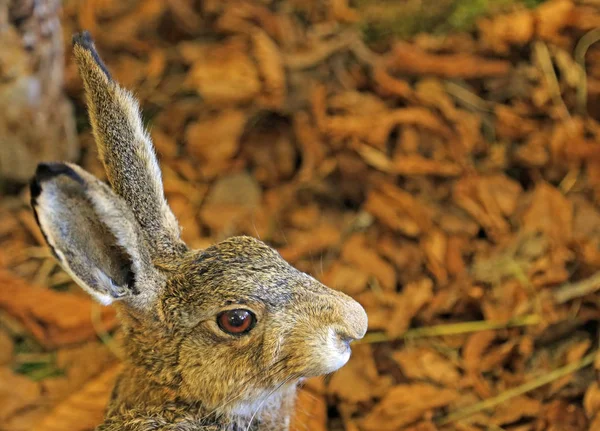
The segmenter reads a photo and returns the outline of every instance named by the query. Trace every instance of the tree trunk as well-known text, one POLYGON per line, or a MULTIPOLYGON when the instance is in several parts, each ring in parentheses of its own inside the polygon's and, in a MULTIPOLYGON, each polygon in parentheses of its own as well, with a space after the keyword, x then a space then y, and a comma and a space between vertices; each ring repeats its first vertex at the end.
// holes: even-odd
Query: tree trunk
POLYGON ((60 0, 0 0, 0 179, 22 182, 26 181, 33 175, 36 165, 41 161, 72 161, 78 157, 79 150, 72 106, 63 93, 63 78, 64 60, 63 43, 59 15, 60 0))

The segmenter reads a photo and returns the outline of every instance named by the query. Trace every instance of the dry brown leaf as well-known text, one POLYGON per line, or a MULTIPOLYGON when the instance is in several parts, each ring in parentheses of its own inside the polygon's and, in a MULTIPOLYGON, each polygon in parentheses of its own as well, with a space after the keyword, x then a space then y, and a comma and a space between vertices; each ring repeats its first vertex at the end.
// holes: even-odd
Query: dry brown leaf
POLYGON ((249 50, 248 43, 242 39, 232 39, 225 43, 213 45, 197 45, 197 59, 194 63, 185 81, 185 85, 197 91, 202 98, 208 103, 219 106, 248 102, 258 95, 261 87, 258 71, 255 64, 248 56, 249 50))
POLYGON ((298 390, 296 401, 294 408, 294 413, 291 420, 290 431, 304 431, 308 430, 321 431, 327 431, 327 404, 325 398, 321 395, 316 394, 309 390, 303 388, 298 390))
POLYGON ((394 308, 385 325, 387 332, 391 338, 397 337, 404 333, 410 326, 411 321, 414 317, 433 297, 433 283, 431 279, 427 278, 422 278, 405 285, 400 295, 397 296, 394 301, 394 308))
POLYGON ((89 382, 78 391, 74 393, 58 405, 34 427, 32 431, 62 431, 66 430, 75 431, 89 431, 95 428, 102 420, 104 416, 106 407, 115 382, 116 377, 121 370, 121 366, 117 365, 105 371, 89 382))
POLYGON ((537 231, 543 233, 560 244, 568 242, 572 238, 573 207, 571 202, 557 189, 546 183, 539 183, 533 192, 531 204, 524 213, 522 217, 523 228, 528 231, 537 231))
POLYGON ((503 175, 493 175, 488 177, 480 176, 466 176, 460 179, 454 186, 453 195, 454 201, 474 218, 489 234, 493 239, 510 231, 510 226, 506 218, 512 215, 516 208, 517 201, 522 191, 520 184, 503 175))
POLYGON ((246 121, 246 116, 244 112, 239 110, 227 110, 222 112, 218 115, 201 121, 190 124, 186 129, 185 137, 186 139, 186 148, 190 154, 207 164, 220 163, 231 158, 238 152, 240 144, 240 140, 246 121))
POLYGON ((177 194, 168 194, 168 201, 181 227, 181 234, 182 238, 186 243, 190 244, 198 240, 201 236, 201 226, 197 219, 197 211, 195 207, 189 199, 178 192, 177 194))
POLYGON ((424 383, 414 383, 394 386, 387 393, 380 403, 361 421, 363 429, 375 431, 395 431, 423 417, 428 411, 446 406, 458 399, 459 393, 451 389, 440 388, 424 383))
MULTIPOLYGON (((578 362, 589 350, 592 344, 590 340, 586 339, 578 342, 575 342, 568 346, 568 349, 566 353, 566 364, 570 364, 578 362)), ((550 395, 555 395, 561 389, 567 385, 574 379, 574 374, 564 376, 557 380, 553 381, 549 388, 550 395)))
POLYGON ((509 106, 498 104, 494 107, 494 113, 496 117, 495 125, 497 134, 500 138, 509 139, 522 139, 527 137, 534 132, 539 132, 540 127, 539 124, 532 120, 525 118, 509 106))
POLYGON ((353 90, 349 90, 334 94, 328 99, 328 103, 331 110, 338 114, 349 115, 356 115, 360 116, 365 114, 366 112, 374 114, 386 114, 389 110, 389 109, 384 101, 372 94, 353 90))
POLYGON ((446 267, 446 260, 448 248, 448 239, 444 232, 439 229, 431 229, 425 234, 421 240, 421 247, 425 254, 427 267, 436 279, 438 285, 443 286, 447 284, 448 280, 448 273, 446 267))
POLYGON ((525 396, 520 396, 508 400, 499 406, 493 414, 492 423, 498 426, 502 426, 506 424, 512 424, 524 418, 536 418, 541 409, 542 403, 535 399, 525 396))
POLYGON ((366 289, 368 284, 369 275, 365 272, 340 262, 335 262, 323 276, 321 280, 325 285, 334 289, 339 290, 349 295, 354 296, 360 293, 366 289))
POLYGON ((366 273, 376 278, 384 290, 391 291, 395 291, 397 282, 395 270, 391 265, 378 255, 376 251, 368 246, 366 238, 360 234, 355 234, 346 241, 342 249, 342 259, 346 262, 355 266, 366 273))
POLYGON ((325 156, 325 146, 317 129, 310 121, 308 114, 304 112, 297 112, 293 118, 293 126, 295 135, 301 148, 302 156, 302 164, 298 173, 297 178, 299 182, 304 182, 314 177, 315 173, 325 156))
POLYGON ((380 376, 373 358, 372 349, 370 345, 358 345, 353 348, 353 352, 349 362, 332 376, 327 389, 328 393, 336 396, 346 402, 351 403, 367 402, 375 397, 381 396, 388 390, 391 385, 391 380, 390 376, 380 376))
POLYGON ((385 67, 378 65, 373 69, 373 79, 376 86, 376 90, 383 96, 394 96, 406 99, 413 97, 413 90, 409 84, 409 83, 403 80, 396 78, 389 74, 385 67))
POLYGON ((47 402, 55 404, 80 389, 86 382, 95 377, 104 370, 112 366, 119 360, 114 353, 120 351, 117 346, 110 348, 101 343, 95 341, 78 345, 62 348, 56 352, 56 367, 61 370, 64 370, 64 375, 55 377, 48 379, 44 379, 41 383, 47 402))
POLYGON ((412 348, 408 346, 403 349, 393 353, 392 357, 400 366, 407 377, 411 379, 424 380, 429 380, 434 383, 438 383, 444 386, 455 386, 459 384, 461 377, 457 367, 447 358, 444 357, 436 351, 430 348, 422 347, 416 347, 412 348))
POLYGON ((373 190, 367 197, 365 204, 365 209, 370 212, 383 223, 392 229, 411 237, 416 237, 425 232, 431 229, 433 210, 420 200, 400 188, 388 183, 381 183, 378 188, 373 190))
POLYGON ((354 23, 360 21, 360 16, 359 12, 351 8, 348 4, 348 0, 332 0, 330 4, 330 8, 331 18, 337 21, 344 23, 354 23))
POLYGON ((466 370, 470 372, 479 372, 481 369, 481 360, 487 350, 488 350, 492 343, 496 338, 496 333, 493 331, 480 331, 469 336, 463 348, 463 363, 466 370))
POLYGON ((415 175, 431 175, 443 177, 454 177, 459 175, 464 171, 461 167, 455 163, 450 161, 428 159, 419 155, 396 155, 393 160, 393 169, 395 173, 408 176, 415 175))
POLYGON ((510 63, 503 60, 490 60, 464 53, 448 54, 432 54, 406 42, 396 42, 392 50, 386 57, 388 68, 396 72, 414 75, 433 75, 448 78, 476 78, 506 75, 510 69, 510 63))
POLYGON ((477 25, 482 38, 482 42, 498 53, 502 54, 506 54, 513 45, 522 46, 528 43, 532 39, 535 29, 535 19, 534 14, 530 11, 526 10, 524 11, 517 11, 513 13, 496 16, 489 18, 484 18, 478 21, 477 25))
POLYGON ((555 0, 541 4, 535 11, 536 19, 536 35, 541 39, 555 42, 564 40, 560 34, 562 29, 569 25, 575 8, 572 0, 555 0))
POLYGON ((416 244, 411 241, 401 242, 391 236, 386 235, 378 240, 377 248, 382 256, 386 257, 396 268, 398 272, 398 278, 402 281, 415 280, 421 274, 423 265, 424 257, 422 250, 416 244))
POLYGON ((591 419, 592 418, 599 415, 598 414, 600 411, 600 384, 597 382, 592 382, 585 392, 584 401, 583 403, 587 417, 591 419))
MULTIPOLYGON (((246 0, 236 1, 227 2, 227 6, 215 24, 216 29, 229 33, 241 33, 252 34, 258 28, 264 30, 268 35, 276 40, 281 40, 283 27, 279 18, 265 5, 246 0)), ((208 13, 209 7, 206 7, 208 13)), ((219 5, 219 2, 214 3, 219 5)))
MULTIPOLYGON (((451 136, 452 132, 440 119, 427 109, 420 107, 411 107, 389 111, 385 113, 379 113, 373 114, 369 112, 358 115, 334 115, 325 117, 321 130, 335 140, 341 140, 353 138, 366 142, 381 150, 384 150, 389 136, 393 129, 399 125, 416 125, 432 131, 446 137, 451 136)), ((398 165, 397 169, 401 169, 398 165)))
POLYGON ((467 272, 467 266, 464 257, 464 255, 468 246, 468 239, 463 236, 450 236, 447 240, 446 254, 445 259, 445 266, 450 277, 459 277, 467 272))
POLYGON ((14 347, 14 343, 11 336, 5 331, 0 327, 0 366, 3 366, 11 362, 13 357, 14 347))
POLYGON ((34 405, 39 399, 41 395, 41 389, 39 383, 34 382, 23 375, 15 374, 12 370, 7 367, 0 367, 0 423, 4 423, 16 413, 34 405))
POLYGON ((285 102, 286 92, 286 78, 281 55, 276 44, 265 31, 256 29, 252 34, 253 48, 253 55, 257 62, 259 71, 263 84, 263 91, 260 97, 260 101, 268 108, 281 108, 285 102))
POLYGON ((329 224, 321 224, 310 230, 308 234, 304 231, 294 233, 293 231, 288 235, 291 244, 283 247, 279 249, 280 254, 287 260, 294 262, 307 255, 313 256, 328 248, 338 244, 341 238, 339 229, 329 224))
POLYGON ((157 154, 160 159, 172 159, 176 157, 179 153, 177 144, 175 138, 162 131, 161 129, 155 128, 151 130, 151 135, 157 154))
POLYGON ((587 422, 583 409, 576 405, 562 400, 554 400, 544 405, 538 417, 537 425, 537 429, 542 429, 546 431, 573 431, 592 430, 587 427, 587 422))
POLYGON ((85 296, 53 291, 49 289, 32 285, 6 271, 0 271, 0 305, 8 312, 18 318, 39 342, 45 346, 51 348, 92 339, 98 336, 92 322, 92 308, 97 307, 101 316, 103 328, 108 331, 116 326, 116 317, 114 308, 101 306, 85 296))
MULTIPOLYGON (((422 231, 422 226, 427 224, 428 218, 419 218, 415 219, 412 215, 410 210, 415 209, 414 214, 419 212, 419 206, 410 206, 408 210, 402 202, 394 202, 396 205, 390 205, 390 196, 376 190, 372 190, 367 197, 364 208, 382 223, 394 231, 399 232, 409 237, 418 237, 422 231)), ((407 193, 409 203, 417 203, 413 196, 407 193)))

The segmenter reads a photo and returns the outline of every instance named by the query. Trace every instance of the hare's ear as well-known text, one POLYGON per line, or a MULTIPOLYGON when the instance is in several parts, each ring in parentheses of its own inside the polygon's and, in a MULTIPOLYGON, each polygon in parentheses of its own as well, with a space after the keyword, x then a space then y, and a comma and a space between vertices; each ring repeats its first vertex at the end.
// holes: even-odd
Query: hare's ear
POLYGON ((86 31, 73 36, 73 49, 75 61, 84 85, 89 115, 100 158, 105 168, 109 182, 115 192, 127 203, 150 245, 153 256, 167 256, 183 252, 187 249, 180 237, 180 227, 165 198, 160 170, 151 140, 143 126, 137 100, 126 90, 113 80, 95 48, 94 42, 86 31))
POLYGON ((92 175, 77 166, 65 163, 39 164, 31 186, 31 203, 39 226, 49 246, 63 268, 84 289, 100 302, 106 305, 116 300, 122 300, 137 308, 147 308, 151 306, 163 282, 159 273, 152 264, 148 247, 138 223, 126 203, 107 186, 92 175))

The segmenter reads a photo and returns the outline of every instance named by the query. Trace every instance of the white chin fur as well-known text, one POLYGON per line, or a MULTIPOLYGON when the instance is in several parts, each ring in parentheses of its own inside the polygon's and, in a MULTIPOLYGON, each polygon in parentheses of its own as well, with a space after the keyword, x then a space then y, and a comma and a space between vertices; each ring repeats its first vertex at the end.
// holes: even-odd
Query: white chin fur
POLYGON ((323 360, 324 374, 330 373, 336 371, 347 363, 351 354, 350 348, 340 341, 339 338, 333 328, 330 328, 327 335, 327 340, 323 349, 323 360))

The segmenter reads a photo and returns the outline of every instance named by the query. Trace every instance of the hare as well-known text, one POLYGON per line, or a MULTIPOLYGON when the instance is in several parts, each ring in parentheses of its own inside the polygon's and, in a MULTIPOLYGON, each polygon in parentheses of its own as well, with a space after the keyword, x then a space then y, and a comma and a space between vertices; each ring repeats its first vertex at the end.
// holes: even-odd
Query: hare
POLYGON ((180 227, 165 198, 160 171, 151 141, 143 127, 136 99, 114 81, 102 61, 88 32, 73 35, 74 57, 83 81, 92 129, 110 186, 76 165, 68 163, 40 163, 31 182, 31 203, 39 226, 56 260, 77 284, 103 305, 115 304, 124 334, 124 367, 115 384, 105 418, 96 431, 288 430, 297 386, 304 378, 332 373, 344 365, 351 355, 350 342, 362 338, 367 330, 367 316, 362 306, 346 295, 329 288, 287 263, 275 250, 259 240, 246 236, 233 237, 202 250, 189 250, 180 237, 180 227))

